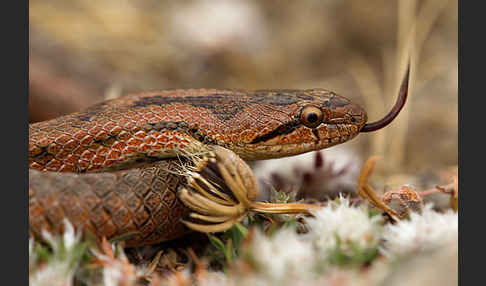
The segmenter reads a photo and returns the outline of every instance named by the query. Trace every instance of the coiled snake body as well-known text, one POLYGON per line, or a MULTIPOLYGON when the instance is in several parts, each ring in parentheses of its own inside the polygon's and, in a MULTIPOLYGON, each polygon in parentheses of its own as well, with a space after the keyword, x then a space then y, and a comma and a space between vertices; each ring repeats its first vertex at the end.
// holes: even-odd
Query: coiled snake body
MULTIPOLYGON (((187 180, 176 172, 180 162, 178 155, 196 153, 210 146, 220 146, 232 151, 245 160, 255 160, 283 157, 321 149, 345 142, 353 138, 360 132, 376 130, 376 126, 368 130, 367 117, 364 109, 344 98, 324 89, 294 90, 268 90, 256 91, 201 89, 179 90, 175 89, 128 95, 96 105, 88 110, 29 125, 29 222, 31 236, 40 237, 42 229, 55 232, 62 230, 62 221, 65 217, 76 227, 109 238, 133 232, 137 234, 127 241, 127 246, 151 244, 175 238, 184 234, 189 230, 179 221, 190 211, 177 197, 178 188, 187 184, 187 180)), ((404 94, 399 97, 404 105, 408 76, 404 94)), ((386 122, 381 122, 384 127, 392 118, 386 122)))

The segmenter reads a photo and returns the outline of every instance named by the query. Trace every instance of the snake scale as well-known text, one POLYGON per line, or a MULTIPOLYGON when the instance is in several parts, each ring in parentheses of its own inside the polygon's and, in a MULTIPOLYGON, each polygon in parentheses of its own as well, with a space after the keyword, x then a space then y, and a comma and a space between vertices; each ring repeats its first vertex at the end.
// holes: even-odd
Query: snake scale
POLYGON ((367 123, 367 113, 358 105, 343 97, 325 89, 291 90, 264 90, 254 91, 219 89, 179 89, 156 91, 127 95, 96 105, 86 110, 47 121, 29 124, 29 215, 30 235, 40 238, 43 229, 56 232, 62 231, 62 221, 66 218, 78 229, 91 232, 97 236, 110 238, 129 233, 136 233, 126 242, 127 246, 152 244, 176 238, 190 231, 179 221, 191 211, 177 197, 177 189, 187 185, 186 178, 175 172, 179 165, 181 152, 191 154, 210 146, 219 146, 230 150, 246 161, 285 157, 322 149, 348 141, 361 132, 373 131, 387 125, 395 118, 405 102, 408 86, 408 72, 401 86, 399 98, 389 115, 374 123, 367 123))

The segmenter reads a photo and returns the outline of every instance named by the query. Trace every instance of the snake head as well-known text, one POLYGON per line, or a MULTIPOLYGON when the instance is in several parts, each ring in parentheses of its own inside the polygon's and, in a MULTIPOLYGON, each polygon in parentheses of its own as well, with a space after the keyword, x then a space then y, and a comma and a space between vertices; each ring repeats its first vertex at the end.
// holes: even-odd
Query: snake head
POLYGON ((345 142, 355 137, 368 120, 364 109, 346 98, 324 89, 309 89, 307 90, 287 90, 269 91, 266 102, 259 107, 253 114, 258 113, 258 118, 253 123, 251 130, 257 130, 258 132, 247 132, 247 138, 240 138, 239 142, 246 142, 242 149, 237 146, 230 147, 246 160, 278 157, 295 155, 311 151, 322 149, 345 142), (286 104, 282 103, 283 97, 287 100, 286 104))
MULTIPOLYGON (((347 141, 353 138, 359 133, 376 131, 390 124, 399 113, 407 99, 410 68, 409 65, 401 85, 398 98, 390 112, 381 119, 371 123, 367 123, 367 115, 364 109, 346 98, 329 91, 322 89, 269 91, 268 99, 258 110, 258 119, 252 129, 259 130, 258 134, 253 131, 250 142, 242 148, 232 148, 246 159, 264 159, 295 155, 311 151, 327 148, 347 141), (283 99, 276 100, 273 93, 283 95, 283 99), (290 103, 290 99, 295 101, 290 103)), ((248 142, 248 138, 240 138, 240 142, 248 142)))

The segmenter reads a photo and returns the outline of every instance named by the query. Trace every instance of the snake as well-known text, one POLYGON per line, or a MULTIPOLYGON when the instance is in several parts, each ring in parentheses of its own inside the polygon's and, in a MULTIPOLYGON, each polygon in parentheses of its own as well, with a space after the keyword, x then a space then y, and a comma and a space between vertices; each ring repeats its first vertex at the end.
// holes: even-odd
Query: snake
POLYGON ((212 146, 217 146, 233 153, 244 161, 261 160, 285 157, 323 149, 349 141, 361 133, 378 130, 392 122, 404 105, 408 94, 409 68, 400 87, 398 99, 390 112, 384 118, 368 124, 366 111, 359 105, 331 91, 320 88, 300 90, 280 89, 259 90, 215 89, 171 89, 129 94, 97 104, 85 110, 29 125, 29 235, 40 239, 44 232, 62 232, 65 218, 76 228, 93 234, 97 237, 113 238, 129 233, 136 234, 126 241, 126 246, 151 245, 180 237, 191 231, 181 221, 191 210, 178 198, 178 190, 188 185, 187 178, 177 172, 181 161, 180 154, 194 154, 212 146))

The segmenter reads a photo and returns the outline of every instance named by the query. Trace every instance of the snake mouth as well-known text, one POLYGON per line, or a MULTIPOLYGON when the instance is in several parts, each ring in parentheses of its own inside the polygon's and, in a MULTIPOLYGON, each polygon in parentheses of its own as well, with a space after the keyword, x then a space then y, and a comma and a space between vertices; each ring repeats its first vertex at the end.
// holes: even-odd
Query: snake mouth
POLYGON ((255 160, 263 158, 268 159, 296 155, 311 151, 314 151, 330 147, 347 141, 355 137, 359 132, 360 126, 342 123, 343 124, 322 124, 315 128, 308 128, 304 126, 296 126, 290 131, 286 133, 276 135, 265 141, 260 140, 255 144, 250 144, 242 146, 235 146, 231 148, 243 158, 249 160, 255 160))
POLYGON ((251 144, 257 144, 266 142, 270 142, 274 139, 291 133, 292 132, 298 127, 301 125, 299 122, 294 120, 287 123, 279 126, 275 129, 263 135, 258 136, 253 139, 250 143, 251 144))
POLYGON ((284 145, 308 143, 313 142, 318 145, 323 142, 331 140, 338 140, 335 138, 345 137, 352 134, 356 135, 362 126, 341 122, 343 121, 330 124, 321 124, 314 128, 310 128, 298 123, 292 121, 273 130, 263 135, 254 138, 250 143, 250 145, 258 145, 267 146, 284 145))
POLYGON ((294 142, 298 144, 302 142, 309 142, 313 140, 309 137, 314 137, 313 141, 317 143, 322 140, 331 139, 341 136, 340 132, 347 136, 351 133, 358 133, 358 130, 361 129, 364 122, 362 114, 360 115, 351 117, 353 124, 348 123, 343 119, 336 120, 332 123, 323 123, 313 129, 305 126, 298 121, 295 120, 279 126, 275 129, 265 134, 256 137, 249 143, 252 145, 263 145, 267 146, 282 145, 292 144, 289 142, 294 142), (328 135, 327 132, 332 132, 336 130, 337 134, 328 135), (285 140, 285 138, 293 139, 291 140, 285 140), (360 118, 357 121, 356 118, 360 118))

